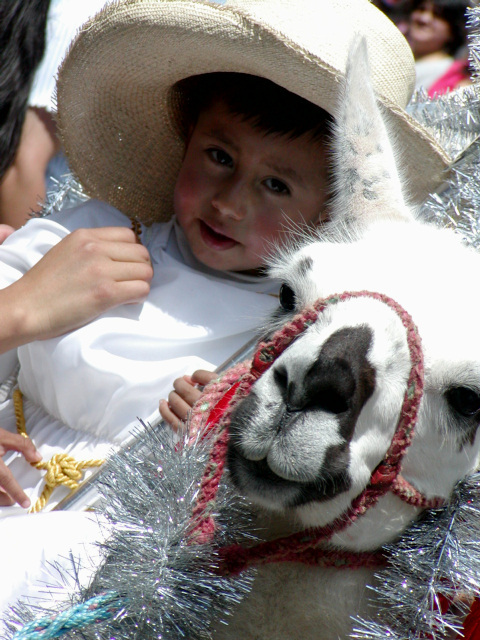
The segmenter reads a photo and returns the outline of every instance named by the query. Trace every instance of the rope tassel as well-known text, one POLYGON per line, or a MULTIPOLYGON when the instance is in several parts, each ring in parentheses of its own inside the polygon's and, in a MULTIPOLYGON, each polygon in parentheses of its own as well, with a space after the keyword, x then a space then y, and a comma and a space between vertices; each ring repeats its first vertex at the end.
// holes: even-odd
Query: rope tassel
MULTIPOLYGON (((29 463, 35 468, 46 471, 45 480, 45 486, 40 496, 35 503, 29 510, 29 513, 39 512, 45 507, 53 492, 56 487, 64 485, 73 490, 79 487, 82 477, 83 469, 102 466, 104 459, 93 459, 82 461, 76 461, 75 458, 65 453, 59 453, 52 456, 49 461, 42 461, 35 463, 29 463)), ((16 420, 17 432, 26 438, 29 437, 27 433, 23 408, 23 395, 17 387, 13 393, 13 397, 16 420)))

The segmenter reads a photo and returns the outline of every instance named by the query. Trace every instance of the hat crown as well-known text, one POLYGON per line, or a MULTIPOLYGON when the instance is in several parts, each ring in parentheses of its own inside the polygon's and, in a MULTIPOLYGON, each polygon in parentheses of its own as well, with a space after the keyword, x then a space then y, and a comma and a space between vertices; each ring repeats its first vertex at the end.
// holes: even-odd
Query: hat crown
POLYGON ((375 90, 401 108, 405 108, 410 99, 415 84, 415 68, 413 55, 407 42, 395 25, 367 0, 293 0, 226 0, 223 8, 247 15, 262 27, 283 35, 291 46, 297 46, 328 65, 343 75, 345 71, 348 51, 350 44, 359 32, 367 39, 368 51, 375 90))

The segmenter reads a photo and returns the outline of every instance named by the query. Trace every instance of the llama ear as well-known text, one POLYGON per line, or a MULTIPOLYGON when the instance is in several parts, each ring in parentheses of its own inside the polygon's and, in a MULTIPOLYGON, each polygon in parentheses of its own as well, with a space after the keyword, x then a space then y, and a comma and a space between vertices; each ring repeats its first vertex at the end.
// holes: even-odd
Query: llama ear
POLYGON ((366 40, 357 36, 350 49, 343 89, 336 120, 333 143, 334 151, 335 196, 330 216, 333 221, 363 226, 378 217, 411 220, 412 216, 403 199, 401 183, 395 161, 394 151, 371 84, 366 40))

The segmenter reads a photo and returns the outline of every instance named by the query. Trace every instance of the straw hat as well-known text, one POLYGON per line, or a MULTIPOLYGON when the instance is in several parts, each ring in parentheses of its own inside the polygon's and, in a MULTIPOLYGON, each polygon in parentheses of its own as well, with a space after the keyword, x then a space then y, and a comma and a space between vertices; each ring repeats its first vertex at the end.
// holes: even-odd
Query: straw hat
POLYGON ((413 91, 415 75, 413 57, 405 40, 393 24, 367 0, 227 0, 225 4, 193 0, 120 0, 106 7, 83 27, 73 44, 59 74, 57 93, 59 129, 70 166, 90 196, 106 201, 130 216, 144 221, 167 220, 172 214, 173 190, 185 147, 175 113, 176 101, 172 86, 184 77, 211 72, 240 72, 264 77, 333 113, 350 43, 357 32, 367 37, 374 86, 396 133, 406 176, 409 180, 409 195, 415 200, 423 199, 440 181, 449 159, 432 137, 403 111, 413 91))

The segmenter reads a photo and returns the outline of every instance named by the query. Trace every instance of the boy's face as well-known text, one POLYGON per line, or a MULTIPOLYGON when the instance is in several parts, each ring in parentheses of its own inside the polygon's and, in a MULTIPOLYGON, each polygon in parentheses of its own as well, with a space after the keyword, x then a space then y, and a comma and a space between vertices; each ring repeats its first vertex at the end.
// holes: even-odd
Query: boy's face
POLYGON ((306 135, 291 141, 285 136, 265 134, 237 116, 231 114, 222 102, 218 102, 202 112, 189 138, 183 163, 175 186, 174 206, 176 215, 195 257, 207 266, 220 270, 251 271, 264 265, 266 256, 271 249, 271 242, 281 238, 297 223, 317 224, 322 213, 327 195, 327 176, 324 146, 319 142, 313 142, 306 135))

